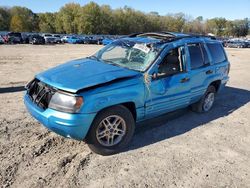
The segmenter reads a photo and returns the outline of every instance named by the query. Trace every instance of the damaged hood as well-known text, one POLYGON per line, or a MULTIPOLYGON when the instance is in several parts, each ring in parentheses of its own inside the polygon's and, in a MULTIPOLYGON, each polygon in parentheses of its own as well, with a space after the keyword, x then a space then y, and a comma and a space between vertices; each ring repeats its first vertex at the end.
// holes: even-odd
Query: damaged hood
POLYGON ((115 80, 129 77, 133 77, 141 73, 135 71, 116 66, 99 61, 90 59, 80 59, 78 60, 74 60, 69 62, 50 69, 37 75, 36 78, 45 83, 53 87, 66 91, 70 92, 75 93, 79 90, 105 83, 107 83, 115 80))

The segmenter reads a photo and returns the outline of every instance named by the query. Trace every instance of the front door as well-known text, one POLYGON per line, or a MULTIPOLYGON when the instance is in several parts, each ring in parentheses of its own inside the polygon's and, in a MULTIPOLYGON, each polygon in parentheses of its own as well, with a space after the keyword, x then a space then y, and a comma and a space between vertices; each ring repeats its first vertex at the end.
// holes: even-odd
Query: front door
POLYGON ((168 112, 184 107, 188 106, 190 102, 190 85, 189 83, 190 79, 189 74, 186 70, 186 60, 184 47, 174 48, 169 50, 164 58, 160 64, 158 69, 157 78, 153 78, 151 82, 146 85, 146 101, 145 105, 146 109, 146 118, 159 115, 168 112))

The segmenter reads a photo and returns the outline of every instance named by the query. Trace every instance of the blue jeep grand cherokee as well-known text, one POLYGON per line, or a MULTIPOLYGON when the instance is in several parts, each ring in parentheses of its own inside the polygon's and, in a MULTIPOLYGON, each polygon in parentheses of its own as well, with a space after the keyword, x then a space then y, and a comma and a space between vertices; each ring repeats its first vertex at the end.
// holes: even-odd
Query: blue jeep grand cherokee
POLYGON ((39 74, 26 86, 27 90, 24 99, 27 108, 34 117, 49 129, 63 136, 79 140, 85 140, 93 151, 103 155, 107 155, 115 153, 127 146, 133 135, 136 123, 178 109, 191 105, 193 110, 199 112, 207 112, 212 108, 216 93, 227 83, 230 64, 221 43, 209 37, 166 32, 136 34, 113 42, 103 48, 94 55, 83 59, 74 60, 43 72, 39 74))

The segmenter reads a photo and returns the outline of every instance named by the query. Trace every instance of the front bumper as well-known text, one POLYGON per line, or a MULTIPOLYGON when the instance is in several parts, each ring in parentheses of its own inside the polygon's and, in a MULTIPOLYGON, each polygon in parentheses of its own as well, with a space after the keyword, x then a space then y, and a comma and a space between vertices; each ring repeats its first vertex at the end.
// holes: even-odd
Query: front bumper
POLYGON ((96 114, 95 113, 89 114, 73 114, 61 112, 48 108, 45 110, 42 109, 32 102, 27 93, 24 97, 24 102, 30 114, 46 127, 52 131, 62 136, 75 139, 78 140, 83 140, 86 136, 94 118, 96 114))

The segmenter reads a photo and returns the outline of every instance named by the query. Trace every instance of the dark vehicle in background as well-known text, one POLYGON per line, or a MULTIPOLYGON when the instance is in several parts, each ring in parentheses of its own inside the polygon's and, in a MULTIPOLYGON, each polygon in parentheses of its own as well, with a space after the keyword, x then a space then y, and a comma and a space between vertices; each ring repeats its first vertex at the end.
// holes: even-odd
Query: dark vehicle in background
POLYGON ((32 34, 34 35, 30 35, 29 38, 29 43, 32 44, 45 44, 45 40, 44 37, 38 34, 32 34))
POLYGON ((250 40, 247 40, 246 42, 247 48, 250 48, 250 40))
POLYGON ((84 40, 84 44, 98 44, 98 40, 95 38, 91 36, 89 37, 85 37, 84 40))
POLYGON ((224 45, 225 47, 232 48, 247 48, 248 46, 247 42, 243 41, 227 41, 224 45))
POLYGON ((32 34, 33 36, 33 33, 21 33, 21 34, 23 41, 24 44, 29 44, 29 39, 32 34))
POLYGON ((23 43, 23 41, 22 34, 18 32, 9 32, 8 34, 7 32, 6 39, 7 41, 6 42, 10 44, 19 44, 23 43))
POLYGON ((105 37, 97 37, 96 39, 97 41, 98 46, 99 45, 103 44, 103 42, 102 42, 104 38, 105 37))

